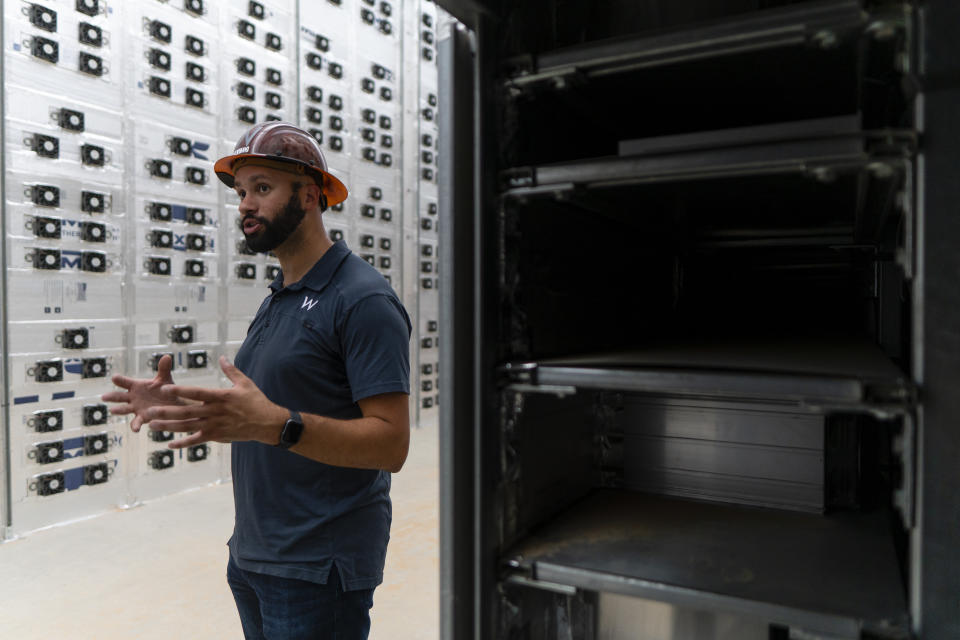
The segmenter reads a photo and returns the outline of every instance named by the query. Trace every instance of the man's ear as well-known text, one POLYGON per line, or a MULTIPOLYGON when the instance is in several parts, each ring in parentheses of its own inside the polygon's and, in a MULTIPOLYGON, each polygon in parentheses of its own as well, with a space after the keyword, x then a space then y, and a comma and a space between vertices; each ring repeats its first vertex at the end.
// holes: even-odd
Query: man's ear
POLYGON ((305 187, 302 191, 304 196, 303 207, 306 210, 311 210, 321 205, 322 192, 320 187, 314 183, 305 185, 305 187))

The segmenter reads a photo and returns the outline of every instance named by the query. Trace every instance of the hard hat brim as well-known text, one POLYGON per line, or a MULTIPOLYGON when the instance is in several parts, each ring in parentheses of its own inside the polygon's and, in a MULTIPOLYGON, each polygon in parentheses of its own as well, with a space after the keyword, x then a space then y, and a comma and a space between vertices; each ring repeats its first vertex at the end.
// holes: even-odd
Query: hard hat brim
POLYGON ((320 179, 323 192, 327 199, 327 205, 332 206, 344 201, 348 196, 348 190, 342 182, 330 173, 319 169, 297 160, 253 153, 228 155, 217 160, 214 166, 214 170, 220 181, 230 188, 234 187, 235 179, 233 167, 235 161, 242 158, 260 158, 274 162, 278 161, 302 166, 305 172, 320 179))

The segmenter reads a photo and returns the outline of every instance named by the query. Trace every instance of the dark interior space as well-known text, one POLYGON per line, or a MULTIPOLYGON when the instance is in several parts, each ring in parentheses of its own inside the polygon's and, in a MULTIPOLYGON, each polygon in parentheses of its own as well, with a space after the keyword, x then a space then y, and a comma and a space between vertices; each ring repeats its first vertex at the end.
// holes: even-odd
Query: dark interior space
POLYGON ((507 358, 541 358, 635 347, 658 341, 762 338, 785 341, 820 336, 844 336, 884 343, 889 355, 896 355, 906 335, 887 336, 890 314, 898 318, 897 331, 905 332, 906 303, 900 287, 877 287, 878 272, 896 275, 895 258, 901 214, 892 203, 893 188, 881 189, 887 198, 864 199, 864 174, 852 172, 825 183, 803 175, 617 187, 564 194, 562 198, 541 197, 506 205, 510 221, 505 238, 510 271, 505 276, 509 285, 513 352, 507 358))
POLYGON ((582 75, 565 78, 562 89, 550 83, 540 83, 505 101, 503 165, 510 167, 617 155, 620 142, 635 139, 801 121, 855 114, 860 116, 864 130, 880 135, 883 131, 905 127, 911 114, 902 89, 903 80, 890 66, 897 48, 894 43, 850 39, 837 49, 822 50, 808 46, 775 49, 763 57, 752 53, 704 59, 680 65, 667 65, 596 77, 582 75), (871 55, 862 57, 858 49, 867 49, 871 55))
POLYGON ((795 5, 812 4, 817 0, 716 0, 694 3, 671 0, 603 0, 595 2, 585 2, 574 0, 540 0, 528 2, 516 2, 503 0, 498 4, 503 19, 505 36, 502 41, 502 58, 518 54, 537 53, 582 43, 631 34, 656 32, 664 29, 693 26, 701 23, 728 18, 759 10, 795 5))
MULTIPOLYGON (((506 148, 514 154, 504 159, 507 167, 617 155, 619 142, 634 139, 803 120, 857 113, 858 109, 854 48, 852 44, 840 55, 834 51, 828 55, 806 49, 786 49, 762 58, 746 55, 703 60, 684 65, 659 67, 601 77, 571 80, 572 84, 560 90, 544 85, 525 92, 514 101, 515 124, 511 129, 515 137, 506 148)), ((505 122, 513 123, 509 108, 505 122)))

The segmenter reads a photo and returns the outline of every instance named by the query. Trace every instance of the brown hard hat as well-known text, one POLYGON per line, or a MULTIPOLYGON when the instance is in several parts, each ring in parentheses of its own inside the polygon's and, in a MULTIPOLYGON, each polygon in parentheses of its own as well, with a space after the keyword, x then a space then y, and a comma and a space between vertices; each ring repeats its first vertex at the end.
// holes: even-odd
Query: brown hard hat
POLYGON ((261 164, 309 176, 320 186, 327 200, 327 205, 332 206, 345 200, 348 194, 347 189, 339 179, 329 173, 326 161, 318 143, 309 133, 291 124, 277 121, 258 124, 249 129, 237 143, 233 153, 216 161, 214 169, 219 179, 230 188, 234 186, 235 163, 239 160, 249 158, 247 162, 261 164))

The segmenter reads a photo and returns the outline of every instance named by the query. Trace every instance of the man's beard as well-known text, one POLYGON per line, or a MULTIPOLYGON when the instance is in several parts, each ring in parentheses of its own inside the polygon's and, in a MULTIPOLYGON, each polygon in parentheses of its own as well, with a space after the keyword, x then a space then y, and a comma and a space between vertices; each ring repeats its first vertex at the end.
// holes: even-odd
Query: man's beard
POLYGON ((252 217, 260 223, 261 228, 258 234, 244 237, 246 244, 253 251, 259 253, 266 253, 275 249, 288 239, 301 223, 306 213, 300 204, 297 190, 292 194, 290 199, 272 222, 260 216, 246 216, 252 217))

